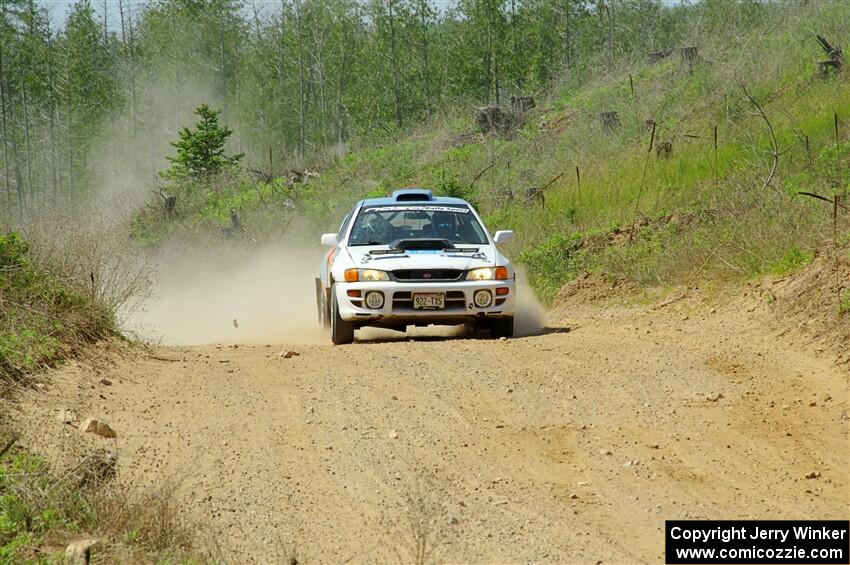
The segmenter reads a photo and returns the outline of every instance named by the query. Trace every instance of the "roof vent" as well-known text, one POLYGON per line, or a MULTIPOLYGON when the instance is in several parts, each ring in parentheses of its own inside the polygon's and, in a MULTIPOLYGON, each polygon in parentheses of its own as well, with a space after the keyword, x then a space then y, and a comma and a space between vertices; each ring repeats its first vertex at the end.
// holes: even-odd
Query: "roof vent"
POLYGON ((435 198, 430 190, 418 189, 404 189, 402 190, 397 190, 392 193, 392 198, 397 202, 427 201, 431 201, 435 198))

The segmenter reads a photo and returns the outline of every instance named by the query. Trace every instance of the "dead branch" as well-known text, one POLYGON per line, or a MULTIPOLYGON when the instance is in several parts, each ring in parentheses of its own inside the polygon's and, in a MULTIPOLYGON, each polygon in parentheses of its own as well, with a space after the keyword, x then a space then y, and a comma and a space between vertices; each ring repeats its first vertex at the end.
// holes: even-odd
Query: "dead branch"
POLYGON ((470 189, 484 174, 495 166, 496 162, 495 161, 493 162, 478 173, 475 176, 469 183, 470 189))
MULTIPOLYGON (((753 106, 756 108, 757 114, 765 123, 767 127, 770 139, 772 163, 769 173, 764 182, 761 190, 764 190, 770 186, 778 168, 779 158, 784 152, 780 148, 773 126, 760 103, 751 96, 743 82, 740 85, 744 94, 753 106)), ((774 188, 776 192, 781 193, 781 191, 774 188)))
POLYGON ((542 186, 539 190, 541 192, 545 191, 547 188, 553 184, 562 177, 563 177, 564 173, 562 172, 550 180, 542 186))
MULTIPOLYGON (((830 204, 834 204, 835 203, 834 199, 831 199, 818 194, 804 191, 798 191, 797 194, 811 197, 816 199, 821 200, 830 204)), ((850 209, 839 202, 838 202, 837 206, 846 211, 850 211, 850 209)))
POLYGON ((60 320, 60 318, 56 316, 33 308, 23 304, 0 297, 0 302, 16 307, 31 313, 37 315, 55 320, 60 320))
POLYGON ((0 451, 0 458, 2 458, 13 446, 17 441, 20 437, 19 435, 15 434, 7 441, 5 445, 0 451))

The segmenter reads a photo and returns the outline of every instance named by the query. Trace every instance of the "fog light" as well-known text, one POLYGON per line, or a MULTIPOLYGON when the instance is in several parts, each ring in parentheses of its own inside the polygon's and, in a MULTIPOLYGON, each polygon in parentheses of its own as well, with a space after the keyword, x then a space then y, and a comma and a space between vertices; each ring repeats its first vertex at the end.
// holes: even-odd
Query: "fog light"
POLYGON ((492 294, 489 290, 478 290, 473 294, 473 299, 476 306, 480 308, 485 308, 491 305, 493 299, 492 294))
POLYGON ((384 304, 384 297, 382 292, 373 292, 375 291, 366 293, 365 298, 365 302, 368 307, 374 309, 380 309, 384 304))

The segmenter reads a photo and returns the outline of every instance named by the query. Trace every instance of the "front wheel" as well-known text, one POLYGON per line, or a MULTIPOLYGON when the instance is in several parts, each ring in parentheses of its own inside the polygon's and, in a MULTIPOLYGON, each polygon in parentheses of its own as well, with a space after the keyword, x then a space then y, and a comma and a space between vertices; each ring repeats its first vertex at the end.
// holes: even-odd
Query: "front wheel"
POLYGON ((354 336, 354 324, 346 321, 340 317, 338 303, 336 296, 335 290, 332 286, 330 294, 332 302, 331 313, 331 332, 332 342, 334 345, 349 344, 353 342, 354 336))
POLYGON ((501 337, 509 338, 514 336, 514 316, 509 316, 511 317, 496 318, 492 320, 491 335, 492 338, 503 338, 501 337))

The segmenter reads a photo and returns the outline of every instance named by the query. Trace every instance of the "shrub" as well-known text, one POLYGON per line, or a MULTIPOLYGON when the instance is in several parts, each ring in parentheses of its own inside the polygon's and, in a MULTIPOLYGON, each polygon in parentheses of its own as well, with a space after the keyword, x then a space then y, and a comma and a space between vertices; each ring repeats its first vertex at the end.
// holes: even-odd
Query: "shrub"
POLYGON ((520 260, 526 265, 529 282, 544 302, 550 302, 564 284, 574 279, 584 270, 588 269, 592 263, 591 258, 585 250, 579 248, 580 236, 570 236, 563 234, 557 234, 552 236, 539 245, 528 249, 520 254, 520 260))

